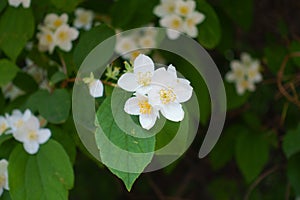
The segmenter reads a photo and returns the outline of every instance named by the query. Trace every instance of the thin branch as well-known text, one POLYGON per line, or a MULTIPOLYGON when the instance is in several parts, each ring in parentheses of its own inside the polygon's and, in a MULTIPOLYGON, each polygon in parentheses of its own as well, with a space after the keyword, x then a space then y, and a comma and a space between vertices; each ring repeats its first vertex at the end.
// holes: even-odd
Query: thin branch
POLYGON ((67 67, 64 59, 62 55, 60 54, 62 53, 58 53, 61 63, 63 72, 66 76, 67 74, 67 67))
POLYGON ((147 178, 150 185, 153 190, 157 196, 160 200, 165 200, 165 198, 163 194, 159 188, 157 186, 149 175, 147 175, 147 178))
POLYGON ((253 190, 257 187, 260 182, 271 174, 275 172, 281 168, 279 167, 281 166, 277 165, 272 168, 268 170, 262 174, 252 183, 247 192, 245 196, 244 195, 244 200, 249 200, 249 198, 253 190))

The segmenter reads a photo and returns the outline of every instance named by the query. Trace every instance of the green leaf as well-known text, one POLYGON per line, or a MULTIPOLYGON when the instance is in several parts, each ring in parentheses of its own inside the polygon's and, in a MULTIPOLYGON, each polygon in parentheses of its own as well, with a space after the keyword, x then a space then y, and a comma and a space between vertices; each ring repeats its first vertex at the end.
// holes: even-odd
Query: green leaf
MULTIPOLYGON (((93 28, 89 31, 85 33, 81 36, 77 46, 76 47, 74 53, 74 61, 77 67, 79 68, 86 57, 93 49, 103 41, 108 38, 114 35, 115 31, 103 24, 93 28)), ((106 49, 103 52, 104 55, 100 55, 108 59, 113 55, 114 51, 114 43, 111 47, 111 50, 110 48, 106 49)))
POLYGON ((19 69, 15 64, 10 61, 6 59, 2 59, 1 61, 0 59, 0 86, 3 86, 9 83, 16 75, 19 70, 19 69))
POLYGON ((119 1, 115 2, 112 8, 112 14, 111 12, 112 19, 112 23, 114 27, 122 28, 123 30, 127 30, 132 28, 136 28, 148 24, 155 19, 155 15, 153 14, 153 10, 155 6, 159 4, 159 0, 150 0, 152 1, 146 0, 117 0, 119 1))
POLYGON ((0 1, 0 13, 4 10, 7 4, 7 1, 0 1))
POLYGON ((67 78, 66 74, 65 74, 62 72, 58 71, 52 75, 50 79, 50 85, 55 85, 55 84, 60 82, 66 79, 67 78))
MULTIPOLYGON (((292 41, 292 43, 291 43, 289 48, 290 52, 290 53, 294 53, 296 52, 300 53, 300 42, 296 41, 292 41)), ((293 57, 293 60, 295 64, 299 67, 300 67, 300 58, 298 57, 293 57)))
POLYGON ((18 8, 8 7, 5 12, 0 19, 0 47, 8 57, 15 61, 22 50, 25 46, 27 42, 33 35, 35 26, 33 14, 31 9, 25 9, 21 7, 18 8))
POLYGON ((198 27, 199 32, 198 36, 198 40, 205 48, 212 49, 217 46, 220 40, 221 36, 221 28, 219 20, 217 15, 213 8, 207 3, 204 1, 200 1, 196 2, 198 3, 197 7, 199 11, 203 13, 205 16, 205 20, 198 27))
POLYGON ((4 190, 4 191, 1 197, 0 196, 0 200, 11 200, 11 199, 10 195, 8 191, 4 190))
POLYGON ((61 10, 61 11, 70 12, 74 11, 78 4, 82 2, 84 0, 51 0, 52 4, 57 8, 61 10))
POLYGON ((231 19, 233 21, 237 24, 242 28, 247 31, 251 27, 253 19, 253 0, 236 1, 226 0, 221 0, 220 3, 222 7, 226 13, 231 19))
POLYGON ((285 56, 288 53, 286 49, 282 47, 282 45, 273 44, 264 48, 264 53, 266 57, 267 64, 270 70, 275 74, 278 72, 282 62, 285 56))
POLYGON ((39 87, 37 83, 36 82, 33 77, 28 74, 24 72, 21 72, 19 71, 13 81, 14 85, 25 92, 30 93, 35 92, 38 88, 39 87))
POLYGON ((287 158, 289 158, 295 154, 299 152, 300 152, 300 126, 299 124, 297 128, 293 130, 289 130, 286 134, 283 139, 283 150, 287 158))
POLYGON ((57 89, 51 94, 49 93, 43 97, 40 101, 39 110, 40 114, 48 121, 51 123, 57 124, 62 123, 67 120, 68 116, 69 117, 71 105, 71 101, 70 96, 67 90, 63 89, 57 89))
POLYGON ((249 91, 242 95, 238 95, 237 90, 236 92, 235 84, 233 83, 224 82, 225 90, 226 90, 227 102, 227 110, 231 110, 239 107, 246 103, 250 95, 249 91))
POLYGON ((53 140, 49 140, 47 143, 41 146, 38 153, 34 155, 30 155, 24 150, 22 145, 18 145, 14 150, 9 158, 10 162, 8 169, 9 173, 10 192, 12 199, 17 200, 68 200, 68 191, 73 187, 74 179, 73 169, 68 156, 61 145, 53 140))
POLYGON ((250 133, 245 129, 244 129, 237 139, 236 147, 235 152, 235 156, 237 164, 242 173, 245 178, 247 183, 251 182, 252 181, 257 177, 262 170, 266 163, 267 163, 269 155, 269 142, 264 138, 262 134, 250 133))
MULTIPOLYGON (((107 97, 104 101, 100 107, 97 112, 97 122, 99 123, 99 127, 97 128, 95 136, 97 145, 100 151, 100 156, 102 161, 110 170, 113 173, 123 181, 128 191, 130 191, 134 182, 143 171, 147 165, 152 161, 153 154, 155 147, 155 137, 153 136, 146 138, 141 138, 133 137, 132 134, 140 134, 141 129, 137 129, 133 130, 131 135, 122 131, 118 126, 114 120, 111 107, 111 97, 107 97), (135 156, 134 157, 135 153, 148 153, 142 156, 135 156), (112 166, 116 166, 120 169, 125 169, 124 171, 118 170, 113 168, 112 166), (131 172, 126 172, 127 170, 131 170, 131 172)), ((116 110, 120 112, 115 114, 119 116, 121 112, 125 112, 120 108, 116 110)), ((119 103, 118 106, 124 106, 124 103, 119 103)))
POLYGON ((288 178, 290 183, 294 190, 297 195, 300 195, 300 161, 300 155, 299 153, 293 156, 288 160, 287 173, 288 178))

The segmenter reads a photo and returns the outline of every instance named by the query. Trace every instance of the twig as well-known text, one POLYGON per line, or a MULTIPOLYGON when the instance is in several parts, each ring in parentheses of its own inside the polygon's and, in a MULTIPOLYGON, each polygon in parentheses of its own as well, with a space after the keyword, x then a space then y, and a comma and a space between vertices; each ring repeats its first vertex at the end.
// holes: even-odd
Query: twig
POLYGON ((277 165, 272 168, 268 170, 262 174, 252 183, 247 192, 244 198, 244 200, 248 200, 252 192, 257 186, 260 182, 268 176, 273 173, 279 169, 281 168, 279 167, 281 166, 277 165))
POLYGON ((291 96, 286 90, 282 83, 283 75, 284 75, 284 71, 289 60, 294 57, 300 57, 300 52, 296 52, 286 55, 282 63, 279 72, 278 70, 277 79, 277 85, 279 90, 282 95, 286 97, 287 100, 295 104, 300 110, 300 102, 297 97, 298 96, 291 96))
POLYGON ((163 193, 161 191, 157 186, 149 175, 147 175, 147 178, 150 185, 153 190, 157 196, 160 200, 165 200, 163 193))
POLYGON ((61 63, 62 67, 62 69, 65 75, 67 75, 67 69, 65 61, 62 55, 60 54, 62 53, 58 53, 61 63))

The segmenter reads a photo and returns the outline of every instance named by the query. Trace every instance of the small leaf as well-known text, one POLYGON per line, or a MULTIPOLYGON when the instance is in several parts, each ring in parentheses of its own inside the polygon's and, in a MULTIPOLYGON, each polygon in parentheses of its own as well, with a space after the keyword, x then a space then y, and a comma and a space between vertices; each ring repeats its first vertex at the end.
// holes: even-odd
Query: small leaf
POLYGON ((53 140, 49 140, 47 143, 41 146, 38 153, 34 155, 30 155, 25 152, 22 145, 18 145, 13 151, 9 159, 10 161, 8 169, 9 173, 10 193, 13 200, 48 200, 53 199, 60 200, 64 200, 68 199, 68 191, 73 187, 74 179, 73 169, 68 156, 61 145, 53 140))
POLYGON ((61 10, 66 12, 70 12, 74 10, 75 10, 75 9, 79 3, 80 3, 84 0, 51 0, 52 4, 57 8, 61 10))
POLYGON ((217 15, 213 8, 207 3, 204 1, 198 1, 197 9, 205 15, 205 20, 198 27, 199 32, 198 36, 198 40, 200 44, 209 49, 211 49, 217 46, 220 40, 221 36, 221 28, 219 20, 217 15))
POLYGON ((58 71, 52 75, 50 79, 50 85, 55 85, 55 84, 60 82, 66 79, 67 77, 65 73, 58 71))
POLYGON ((238 166, 245 178, 247 183, 251 182, 255 178, 257 177, 262 170, 266 163, 267 163, 269 155, 269 143, 261 134, 251 133, 248 132, 247 129, 244 129, 237 139, 236 147, 235 152, 235 156, 237 163, 238 166))
POLYGON ((8 57, 15 61, 22 50, 25 46, 27 42, 33 35, 35 26, 33 14, 31 9, 18 8, 8 7, 5 11, 5 13, 1 16, 0 21, 0 47, 8 57))
POLYGON ((294 130, 289 130, 284 137, 283 142, 283 150, 287 158, 289 158, 295 154, 299 152, 300 152, 300 125, 298 125, 298 127, 294 130))
POLYGON ((2 59, 1 61, 0 59, 0 86, 3 86, 9 83, 16 75, 19 70, 19 69, 15 64, 10 61, 6 59, 2 59))
POLYGON ((227 104, 227 110, 231 110, 239 107, 246 103, 250 95, 249 91, 242 95, 238 95, 238 94, 235 87, 235 83, 232 83, 224 82, 225 90, 226 88, 227 104))
POLYGON ((300 169, 300 155, 299 153, 295 155, 294 155, 288 160, 287 173, 288 178, 291 185, 295 192, 299 197, 300 193, 300 169))
POLYGON ((14 85, 16 86, 23 91, 29 93, 35 92, 38 88, 39 87, 37 83, 36 82, 33 77, 28 74, 24 72, 21 72, 19 71, 13 81, 14 85))

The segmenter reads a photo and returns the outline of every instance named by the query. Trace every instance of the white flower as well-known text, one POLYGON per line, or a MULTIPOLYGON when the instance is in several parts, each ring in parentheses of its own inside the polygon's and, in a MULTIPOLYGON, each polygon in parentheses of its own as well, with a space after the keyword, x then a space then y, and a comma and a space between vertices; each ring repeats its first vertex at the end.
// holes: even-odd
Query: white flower
POLYGON ((176 8, 176 1, 178 0, 161 0, 161 4, 155 7, 154 10, 154 14, 158 16, 159 17, 163 17, 174 13, 176 8))
POLYGON ((46 143, 49 139, 51 135, 50 129, 40 128, 40 123, 37 117, 36 117, 32 115, 25 122, 25 124, 20 128, 13 132, 13 135, 16 140, 23 143, 23 146, 26 151, 30 154, 36 154, 38 151, 40 144, 42 144, 46 143))
POLYGON ((159 21, 160 25, 164 27, 169 28, 167 31, 167 34, 170 39, 176 39, 180 36, 180 32, 178 32, 183 30, 183 20, 180 16, 173 14, 174 15, 170 15, 166 16, 159 21), (172 29, 174 30, 169 30, 172 29))
POLYGON ((179 0, 176 2, 176 6, 175 13, 177 13, 179 15, 184 16, 184 17, 189 15, 190 14, 194 11, 196 6, 195 1, 191 0, 183 1, 184 0, 179 0))
POLYGON ((0 137, 9 127, 7 120, 7 119, 1 116, 0 117, 0 137))
POLYGON ((140 40, 138 42, 140 47, 143 48, 151 48, 155 47, 156 43, 155 38, 154 38, 150 35, 147 35, 138 39, 140 40))
POLYGON ((135 40, 134 41, 133 37, 127 36, 129 37, 117 37, 116 49, 115 49, 118 54, 124 54, 126 52, 132 51, 137 49, 137 46, 135 40))
POLYGON ((62 25, 55 31, 54 35, 55 41, 57 46, 63 50, 68 52, 69 51, 72 49, 72 41, 77 39, 77 38, 79 34, 78 30, 75 29, 70 27, 69 25, 63 24, 65 25, 62 25))
POLYGON ((83 82, 87 84, 88 84, 90 95, 95 98, 100 97, 104 96, 103 95, 103 85, 101 81, 97 79, 94 78, 94 75, 91 71, 90 77, 83 78, 83 82))
POLYGON ((8 161, 4 159, 0 160, 0 198, 3 193, 3 191, 4 189, 9 190, 8 177, 8 161))
POLYGON ((148 97, 142 94, 138 93, 136 93, 136 97, 133 97, 127 100, 124 107, 125 112, 131 115, 139 115, 139 120, 142 127, 147 130, 151 129, 154 125, 156 121, 156 120, 159 116, 159 114, 158 110, 151 105, 149 104, 148 97))
POLYGON ((130 92, 134 92, 138 90, 142 93, 145 94, 149 87, 152 81, 152 76, 154 72, 154 64, 151 58, 142 54, 140 54, 134 61, 134 66, 133 73, 129 72, 124 74, 120 77, 118 81, 118 85, 123 89, 130 92))
POLYGON ((262 76, 260 72, 260 63, 258 60, 252 59, 250 55, 247 53, 242 53, 241 56, 241 61, 235 60, 231 61, 230 65, 231 69, 231 71, 227 73, 225 77, 228 82, 235 82, 236 86, 237 93, 242 96, 247 90, 252 91, 256 90, 255 89, 255 83, 262 81, 262 76))
POLYGON ((153 107, 158 107, 162 114, 164 116, 168 119, 175 122, 182 121, 184 117, 184 112, 181 103, 188 101, 191 98, 193 89, 190 85, 190 83, 187 79, 177 78, 177 74, 176 70, 174 66, 170 65, 167 70, 164 68, 160 68, 155 71, 152 78, 153 84, 150 91, 148 92, 149 102, 153 107))
POLYGON ((75 10, 75 15, 76 17, 74 21, 74 26, 77 28, 85 28, 83 29, 87 30, 91 29, 92 23, 94 17, 94 13, 92 11, 83 9, 84 8, 79 8, 75 10))
POLYGON ((47 28, 43 27, 40 27, 41 33, 40 31, 37 35, 38 41, 39 39, 38 49, 41 51, 49 51, 50 54, 52 54, 54 50, 56 43, 53 32, 47 28))
POLYGON ((196 11, 191 13, 190 13, 186 18, 184 22, 183 27, 184 32, 188 34, 190 36, 194 38, 195 37, 197 37, 198 33, 197 24, 198 24, 204 21, 205 17, 202 13, 196 11))
POLYGON ((21 3, 24 8, 29 8, 31 3, 31 0, 8 0, 9 5, 15 7, 19 7, 20 5, 21 3))
POLYGON ((65 13, 60 16, 58 16, 58 15, 54 13, 51 13, 47 15, 44 20, 44 25, 48 28, 52 30, 55 30, 61 26, 67 24, 68 19, 68 15, 66 14, 65 13))
POLYGON ((11 128, 10 132, 14 133, 16 131, 19 129, 22 129, 25 125, 27 120, 32 116, 31 111, 27 109, 24 113, 24 114, 19 110, 13 110, 12 114, 11 116, 7 115, 6 116, 10 129, 11 128))
POLYGON ((12 82, 11 82, 6 85, 2 87, 2 90, 4 94, 4 97, 8 99, 13 100, 17 98, 19 96, 23 94, 24 94, 24 92, 13 84, 12 82))

